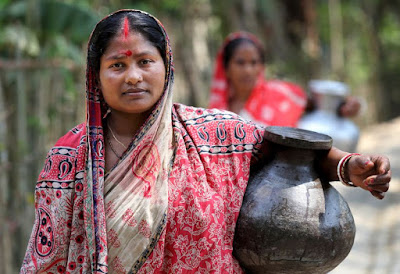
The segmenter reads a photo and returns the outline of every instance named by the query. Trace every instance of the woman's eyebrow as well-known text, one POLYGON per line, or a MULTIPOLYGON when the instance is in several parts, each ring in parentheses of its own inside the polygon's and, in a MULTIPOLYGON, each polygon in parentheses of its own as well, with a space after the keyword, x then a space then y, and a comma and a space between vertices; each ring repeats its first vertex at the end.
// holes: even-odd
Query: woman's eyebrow
POLYGON ((127 57, 129 57, 133 55, 136 57, 140 57, 148 55, 152 55, 156 54, 152 51, 147 50, 140 52, 136 54, 132 54, 134 53, 130 50, 125 50, 127 51, 122 51, 111 55, 106 57, 106 60, 116 60, 121 59, 127 57))
POLYGON ((126 57, 126 55, 122 53, 118 53, 116 54, 115 54, 107 56, 106 57, 105 59, 108 60, 115 60, 122 59, 126 57))

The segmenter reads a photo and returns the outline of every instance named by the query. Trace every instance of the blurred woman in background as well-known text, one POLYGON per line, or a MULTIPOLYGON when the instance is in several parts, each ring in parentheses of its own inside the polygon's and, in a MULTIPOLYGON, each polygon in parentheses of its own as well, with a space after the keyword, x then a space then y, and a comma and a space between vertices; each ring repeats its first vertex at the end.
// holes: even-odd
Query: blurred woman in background
MULTIPOLYGON (((245 118, 262 125, 275 126, 288 126, 295 127, 298 121, 304 112, 313 108, 313 103, 300 86, 290 82, 275 79, 265 80, 265 59, 261 42, 253 34, 245 32, 235 32, 228 36, 219 51, 217 56, 211 90, 209 107, 229 110, 238 114, 245 118)), ((349 97, 338 111, 342 115, 348 117, 357 115, 361 105, 355 97, 349 97)))

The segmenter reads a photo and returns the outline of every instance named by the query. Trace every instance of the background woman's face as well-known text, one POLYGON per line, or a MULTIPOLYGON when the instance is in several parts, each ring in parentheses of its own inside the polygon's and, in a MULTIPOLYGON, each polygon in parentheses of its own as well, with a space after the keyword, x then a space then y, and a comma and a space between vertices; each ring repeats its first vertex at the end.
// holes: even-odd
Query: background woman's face
POLYGON ((125 113, 136 114, 142 113, 151 110, 163 93, 166 73, 163 60, 157 48, 141 34, 137 32, 132 32, 122 31, 122 33, 113 38, 105 52, 102 56, 100 62, 100 70, 99 74, 102 92, 106 102, 113 110, 125 113))
POLYGON ((249 42, 244 42, 237 47, 227 65, 226 72, 226 76, 228 80, 230 85, 234 92, 234 96, 241 95, 245 96, 250 94, 256 83, 259 75, 262 70, 263 66, 260 55, 259 51, 254 45, 249 42))

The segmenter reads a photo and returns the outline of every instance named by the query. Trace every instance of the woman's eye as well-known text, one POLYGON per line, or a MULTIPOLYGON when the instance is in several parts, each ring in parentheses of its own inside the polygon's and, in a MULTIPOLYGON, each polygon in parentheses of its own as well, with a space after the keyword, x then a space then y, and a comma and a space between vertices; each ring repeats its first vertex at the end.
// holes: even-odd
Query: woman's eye
POLYGON ((245 61, 243 60, 236 60, 236 64, 240 66, 241 66, 245 65, 245 61))
POLYGON ((251 64, 254 66, 255 66, 259 63, 258 60, 252 60, 251 64))
POLYGON ((112 64, 111 67, 114 68, 118 68, 116 69, 121 68, 123 67, 123 64, 121 63, 114 63, 116 64, 112 64))
POLYGON ((141 60, 141 64, 144 65, 146 65, 152 62, 150 59, 143 59, 145 60, 141 60))

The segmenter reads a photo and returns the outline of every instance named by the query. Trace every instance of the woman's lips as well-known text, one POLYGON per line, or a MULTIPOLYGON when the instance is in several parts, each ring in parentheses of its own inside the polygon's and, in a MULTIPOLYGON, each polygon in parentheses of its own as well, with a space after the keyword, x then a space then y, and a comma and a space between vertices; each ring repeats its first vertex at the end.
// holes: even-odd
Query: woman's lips
POLYGON ((134 95, 132 96, 136 95, 140 95, 143 94, 147 92, 145 89, 135 88, 133 89, 129 89, 123 92, 122 95, 132 95, 130 96, 134 95))

